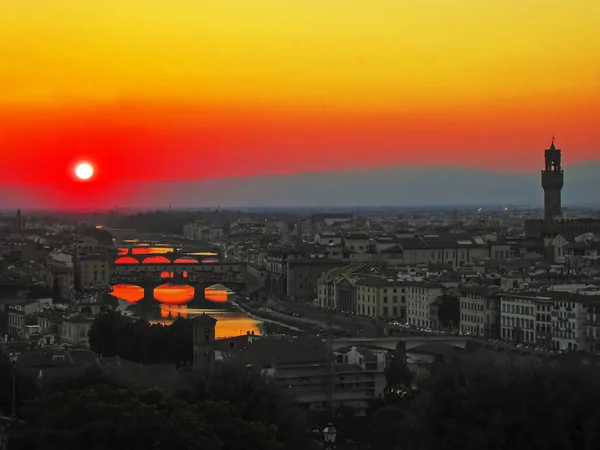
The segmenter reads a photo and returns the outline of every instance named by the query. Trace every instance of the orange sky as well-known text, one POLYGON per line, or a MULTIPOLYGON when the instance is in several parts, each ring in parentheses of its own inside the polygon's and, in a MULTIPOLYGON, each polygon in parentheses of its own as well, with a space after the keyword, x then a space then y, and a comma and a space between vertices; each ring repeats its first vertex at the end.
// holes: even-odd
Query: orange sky
POLYGON ((86 159, 96 165, 98 184, 121 179, 183 179, 331 170, 371 166, 446 163, 517 171, 538 168, 542 152, 554 133, 568 163, 599 157, 600 77, 600 3, 596 0, 421 0, 414 2, 379 0, 305 0, 301 2, 266 0, 221 0, 213 3, 194 0, 105 0, 101 2, 62 0, 0 1, 0 148, 3 160, 0 176, 10 184, 21 186, 41 182, 70 188, 73 163, 86 159))

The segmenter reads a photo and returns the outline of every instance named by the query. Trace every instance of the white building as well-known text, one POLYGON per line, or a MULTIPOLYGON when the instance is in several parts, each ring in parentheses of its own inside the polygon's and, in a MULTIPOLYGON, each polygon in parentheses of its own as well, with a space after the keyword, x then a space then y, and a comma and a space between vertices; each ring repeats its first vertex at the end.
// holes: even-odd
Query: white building
POLYGON ((536 309, 536 304, 535 293, 533 296, 524 294, 501 294, 501 338, 510 341, 534 344, 536 343, 536 326, 535 328, 536 317, 535 313, 536 309))
POLYGON ((431 304, 435 302, 437 298, 443 294, 445 289, 443 285, 439 283, 434 283, 423 282, 419 283, 408 283, 407 310, 407 315, 408 323, 412 325, 428 328, 432 326, 430 316, 431 304))
POLYGON ((357 312, 363 315, 386 319, 395 319, 405 317, 405 313, 407 302, 408 287, 405 282, 394 279, 388 279, 380 277, 366 277, 356 282, 357 290, 357 312))

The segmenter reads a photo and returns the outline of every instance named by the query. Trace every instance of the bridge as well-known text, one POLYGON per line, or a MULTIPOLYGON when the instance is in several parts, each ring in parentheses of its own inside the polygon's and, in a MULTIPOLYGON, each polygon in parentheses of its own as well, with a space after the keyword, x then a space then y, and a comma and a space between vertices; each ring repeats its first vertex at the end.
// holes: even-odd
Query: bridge
POLYGON ((158 284, 182 282, 190 284, 241 284, 245 282, 246 274, 246 265, 242 263, 214 263, 210 264, 160 262, 162 263, 128 263, 112 264, 111 280, 113 284, 158 284))
POLYGON ((192 255, 192 254, 181 252, 158 253, 132 254, 130 252, 126 254, 122 251, 120 251, 118 257, 115 259, 114 264, 122 265, 133 264, 188 264, 211 263, 218 262, 218 254, 215 252, 200 252, 192 255))
POLYGON ((332 340, 332 348, 334 351, 345 347, 352 346, 372 347, 382 349, 394 351, 398 349, 400 342, 404 342, 405 350, 413 349, 431 344, 442 344, 464 349, 468 343, 473 338, 458 336, 433 336, 429 337, 417 336, 412 337, 393 337, 371 338, 363 338, 359 337, 353 338, 340 338, 332 340))

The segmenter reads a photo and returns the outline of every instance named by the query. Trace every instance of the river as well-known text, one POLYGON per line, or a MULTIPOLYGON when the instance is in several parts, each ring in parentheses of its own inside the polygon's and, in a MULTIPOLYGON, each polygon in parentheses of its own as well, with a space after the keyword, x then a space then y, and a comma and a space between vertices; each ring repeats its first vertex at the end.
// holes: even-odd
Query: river
POLYGON ((250 332, 259 336, 261 321, 250 317, 236 309, 229 301, 227 291, 216 292, 208 290, 203 293, 196 292, 193 286, 187 285, 168 284, 157 287, 154 291, 153 298, 144 298, 144 289, 135 285, 122 284, 113 286, 112 295, 119 300, 119 310, 127 314, 142 318, 152 323, 161 323, 165 325, 169 325, 178 318, 190 318, 205 313, 210 315, 217 319, 216 334, 217 338, 236 336, 250 332))

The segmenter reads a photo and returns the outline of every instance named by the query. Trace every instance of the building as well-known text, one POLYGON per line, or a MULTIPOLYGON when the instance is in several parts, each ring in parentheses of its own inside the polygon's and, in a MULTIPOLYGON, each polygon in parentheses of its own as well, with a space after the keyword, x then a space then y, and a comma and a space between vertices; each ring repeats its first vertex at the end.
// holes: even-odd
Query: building
POLYGON ((287 262, 287 292, 288 298, 298 302, 313 303, 317 298, 318 279, 325 273, 336 268, 342 267, 347 264, 340 261, 322 258, 306 258, 302 259, 297 259, 287 262))
POLYGON ((268 292, 281 298, 285 298, 288 293, 288 284, 287 280, 288 272, 288 263, 297 260, 309 258, 323 258, 325 253, 313 245, 309 244, 301 244, 292 248, 281 248, 268 250, 266 258, 267 271, 266 288, 268 292))
POLYGON ((327 408, 330 387, 333 406, 343 406, 354 409, 358 414, 365 414, 372 401, 382 396, 385 386, 385 377, 386 357, 385 353, 356 347, 349 347, 337 350, 331 356, 325 343, 322 339, 308 337, 291 339, 287 338, 262 338, 254 341, 240 354, 243 361, 260 369, 265 376, 270 378, 280 385, 288 388, 297 402, 310 410, 322 411, 327 408), (333 364, 330 370, 330 360, 333 364))
POLYGON ((428 328, 432 328, 431 317, 431 309, 430 305, 436 301, 444 292, 445 288, 442 284, 429 282, 411 282, 407 284, 407 299, 406 314, 407 322, 411 325, 428 328))
POLYGON ((203 221, 196 221, 184 224, 183 229, 183 234, 186 239, 195 240, 202 240, 219 241, 223 239, 224 235, 224 229, 222 224, 210 223, 203 221))
POLYGON ((536 339, 535 321, 536 301, 536 297, 522 294, 511 294, 501 293, 501 338, 510 341, 529 344, 536 344, 536 339))
POLYGON ((322 274, 317 283, 317 304, 321 307, 326 307, 342 311, 354 312, 358 312, 357 290, 356 281, 362 277, 370 273, 368 265, 364 263, 352 263, 345 266, 334 269, 322 274))
POLYGON ((77 256, 77 268, 76 272, 77 280, 76 284, 79 289, 84 290, 108 287, 111 285, 111 260, 108 254, 105 250, 96 250, 94 251, 88 251, 81 253, 77 256))
POLYGON ((7 312, 8 330, 8 335, 13 338, 25 338, 27 326, 38 326, 36 314, 45 307, 52 304, 52 299, 48 298, 47 299, 29 300, 24 300, 20 302, 8 305, 7 312))
POLYGON ((529 238, 541 238, 547 236, 555 236, 561 234, 564 236, 578 236, 587 233, 600 233, 600 220, 587 218, 564 220, 562 214, 562 190, 564 183, 564 171, 562 167, 562 153, 561 149, 557 149, 553 139, 550 148, 545 151, 545 161, 544 168, 541 175, 541 181, 544 192, 544 219, 525 220, 525 236, 529 238))
POLYGON ((541 177, 542 187, 544 191, 544 221, 550 223, 562 217, 562 202, 561 195, 564 182, 564 173, 562 168, 561 155, 561 150, 556 148, 553 137, 550 149, 545 150, 545 168, 542 172, 541 177))
POLYGON ((59 337, 60 335, 61 342, 70 347, 89 347, 89 342, 88 337, 90 329, 93 323, 94 319, 93 317, 86 317, 80 314, 76 314, 63 318, 60 328, 59 337))
POLYGON ((371 276, 360 279, 356 281, 357 293, 357 312, 363 315, 386 319, 399 319, 405 317, 407 304, 407 292, 409 288, 405 282, 394 279, 388 279, 381 277, 375 277, 371 276))
POLYGON ((201 314, 193 319, 193 367, 202 367, 207 364, 211 363, 214 359, 214 347, 217 319, 214 318, 205 314, 201 314))
POLYGON ((45 283, 48 288, 52 288, 61 299, 70 300, 73 298, 75 283, 75 273, 72 255, 66 253, 54 252, 47 257, 45 261, 45 283))
POLYGON ((501 333, 500 328, 501 317, 500 312, 500 299, 495 291, 491 291, 485 288, 462 288, 460 291, 460 332, 465 333, 472 334, 476 336, 488 338, 500 338, 501 333))
MULTIPOLYGON (((413 265, 418 264, 443 264, 458 268, 476 263, 489 258, 504 259, 509 257, 511 250, 510 244, 503 242, 486 242, 480 238, 467 238, 461 239, 421 236, 410 238, 397 238, 394 242, 402 251, 402 259, 404 263, 413 265)), ((392 248, 392 242, 386 242, 392 248)))

